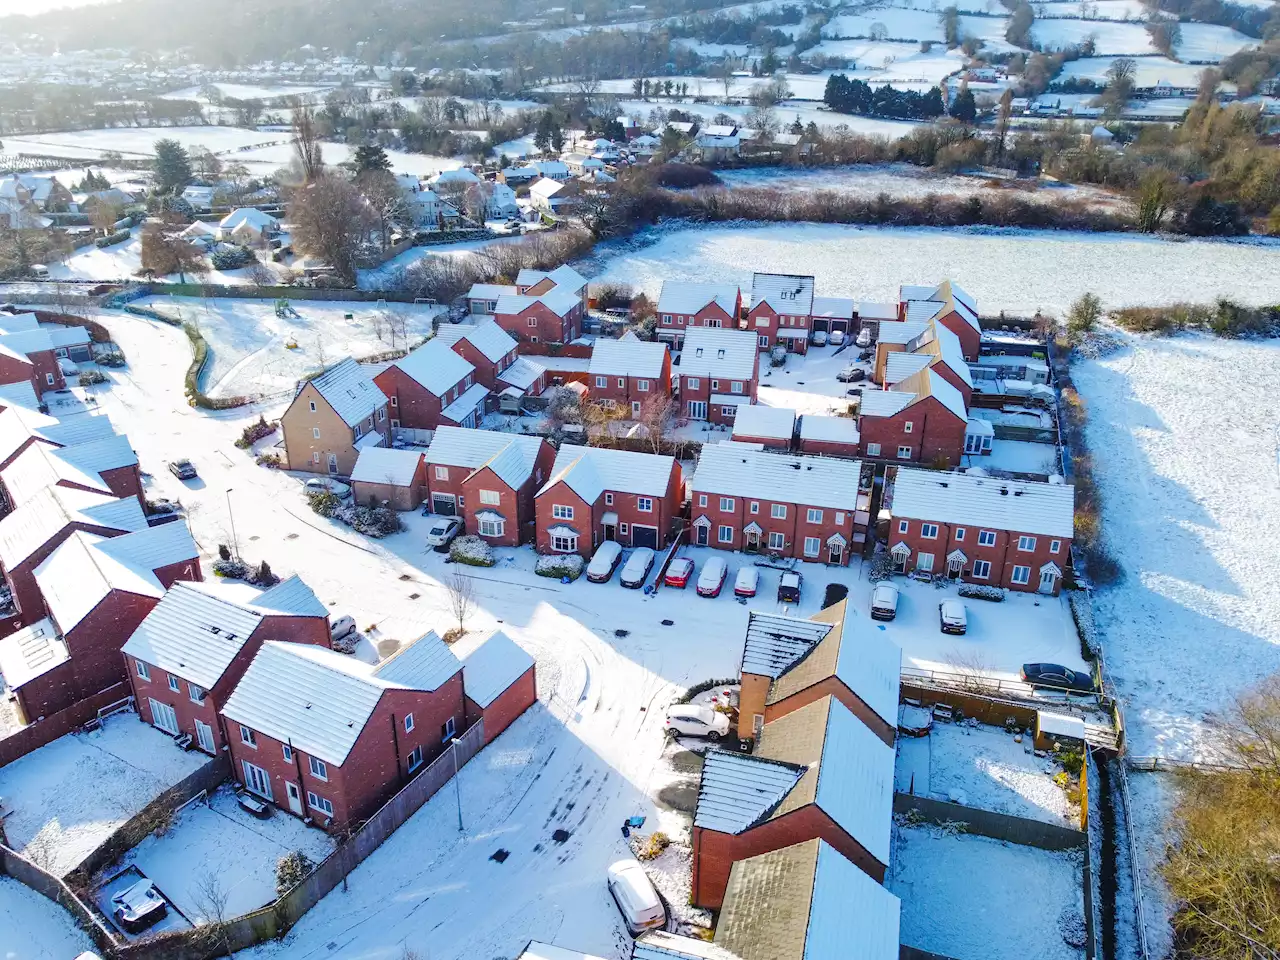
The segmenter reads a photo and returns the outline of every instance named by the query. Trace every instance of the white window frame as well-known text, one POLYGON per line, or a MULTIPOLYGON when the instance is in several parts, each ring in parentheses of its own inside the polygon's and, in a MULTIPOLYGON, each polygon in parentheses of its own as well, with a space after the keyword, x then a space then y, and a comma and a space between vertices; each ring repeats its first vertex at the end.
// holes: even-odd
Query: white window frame
POLYGON ((913 431, 913 421, 907 421, 903 423, 904 429, 904 434, 911 434, 913 431))
POLYGON ((407 760, 408 761, 407 768, 410 773, 414 772, 422 766, 424 761, 424 754, 422 745, 418 745, 409 754, 407 760))
POLYGON ((759 501, 751 501, 749 507, 749 513, 752 515, 758 515, 759 511, 759 501))
POLYGON ((1025 535, 1019 535, 1018 550, 1022 552, 1034 552, 1037 542, 1037 538, 1025 535))
POLYGON ((314 401, 310 401, 309 406, 310 412, 314 413, 317 412, 317 406, 314 401))
POLYGON ((733 526, 723 524, 719 526, 717 533, 717 543, 732 543, 733 539, 733 526))
POLYGON ((653 511, 653 500, 649 497, 637 497, 637 511, 649 513, 653 511))
POLYGON ((1026 585, 1030 583, 1030 578, 1031 570, 1030 566, 1020 565, 1015 565, 1011 575, 1011 583, 1017 585, 1026 585))
POLYGON ((692 377, 688 377, 686 380, 686 389, 691 391, 700 389, 700 378, 692 377))
POLYGON ((242 745, 248 746, 257 750, 256 734, 252 729, 240 723, 239 727, 240 737, 242 745))
POLYGON ((605 389, 608 385, 608 380, 607 376, 595 376, 595 385, 597 389, 605 389))
POLYGON ((141 679, 149 682, 151 679, 149 668, 147 664, 140 660, 136 660, 135 663, 137 676, 141 679))
POLYGON ((899 445, 897 449, 897 459, 902 460, 910 460, 912 456, 912 448, 907 445, 899 445))
POLYGON ((958 542, 965 541, 966 528, 962 527, 956 527, 953 532, 954 539, 958 542))
POLYGON ((551 548, 554 552, 561 553, 575 553, 578 549, 578 536, 575 534, 570 536, 560 535, 553 535, 551 539, 551 548))
POLYGON ((482 505, 501 506, 501 496, 499 491, 482 489, 479 492, 479 501, 482 505))
POLYGON ((741 381, 731 381, 731 394, 743 394, 743 385, 741 381))
POLYGON ((454 716, 450 716, 442 726, 442 731, 441 742, 448 742, 456 736, 456 724, 454 716))
POLYGON ((770 531, 767 538, 768 548, 775 550, 783 550, 786 546, 785 534, 779 531, 770 531))
MULTIPOLYGON (((823 522, 823 510, 816 508, 808 508, 806 516, 808 523, 815 524, 819 524, 823 522)), ((842 522, 838 517, 836 522, 842 522)))
POLYGON ((881 443, 869 443, 867 445, 867 455, 873 457, 879 457, 881 454, 881 443))
POLYGON ((816 537, 805 537, 803 551, 805 557, 816 557, 820 555, 821 543, 820 538, 816 537))
POLYGON ((663 321, 662 321, 664 325, 670 325, 672 322, 672 315, 668 314, 663 314, 663 321))
POLYGON ((414 717, 413 713, 408 713, 404 718, 404 727, 405 733, 409 733, 413 731, 414 727, 414 717))
POLYGON ((972 579, 978 579, 985 580, 990 577, 991 565, 990 561, 986 560, 975 560, 972 566, 970 577, 972 579))
POLYGON ((553 504, 552 509, 552 515, 554 519, 565 520, 574 520, 574 508, 570 505, 553 504))
POLYGON ((760 335, 758 338, 758 343, 759 347, 767 348, 769 345, 769 337, 766 335, 760 335))
POLYGON ((317 439, 317 440, 321 438, 321 432, 319 427, 313 427, 313 439, 317 439))
POLYGON ((898 532, 901 534, 907 534, 909 531, 909 520, 901 519, 898 526, 898 532))
POLYGON ((843 526, 846 522, 845 513, 844 511, 835 511, 834 523, 839 526, 843 526))
POLYGON ((614 505, 614 495, 612 491, 607 491, 605 494, 605 505, 610 506, 614 505))
POLYGON ((706 508, 708 504, 708 498, 706 494, 699 494, 699 508, 706 508))
POLYGON ((313 791, 307 791, 307 801, 310 808, 314 809, 330 818, 333 818, 333 808, 332 804, 328 799, 321 797, 313 791))
POLYGON ((722 497, 720 499, 719 509, 723 512, 733 512, 737 506, 734 498, 722 497))
POLYGON ((204 704, 207 693, 202 687, 188 681, 188 691, 189 699, 195 704, 200 705, 204 704))
POLYGON ((180 692, 180 681, 178 677, 170 673, 167 678, 169 690, 173 692, 180 692))
POLYGON ((500 537, 504 535, 505 527, 505 520, 501 519, 495 520, 487 518, 481 518, 478 523, 478 532, 480 536, 489 537, 500 537))
POLYGON ((436 480, 448 481, 449 477, 449 470, 447 466, 442 466, 438 465, 434 467, 434 476, 436 480))
POLYGON ((617 387, 620 389, 626 389, 626 378, 620 376, 617 381, 617 387))
POLYGON ((329 779, 328 775, 327 764, 322 760, 312 755, 308 757, 310 774, 315 778, 327 782, 329 779))
POLYGON ((921 529, 920 536, 925 539, 937 540, 939 533, 939 528, 937 524, 925 522, 921 524, 921 529))
POLYGON ((638 392, 649 392, 650 386, 650 381, 646 379, 641 379, 636 381, 636 388, 638 392))
POLYGON ((985 547, 994 546, 997 541, 997 536, 995 531, 987 530, 980 530, 978 536, 978 547, 985 547))
POLYGON ((785 520, 787 515, 787 506, 784 504, 772 503, 771 508, 770 515, 772 519, 778 519, 785 520))
POLYGON ((1050 554, 1057 555, 1061 549, 1061 541, 1056 539, 1050 541, 1050 554))

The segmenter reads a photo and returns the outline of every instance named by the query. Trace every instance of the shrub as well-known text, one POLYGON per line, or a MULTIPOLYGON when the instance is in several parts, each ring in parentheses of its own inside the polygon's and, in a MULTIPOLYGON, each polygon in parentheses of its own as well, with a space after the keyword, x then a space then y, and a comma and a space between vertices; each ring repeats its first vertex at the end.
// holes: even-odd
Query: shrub
POLYGON ((1005 598, 1005 592, 1002 588, 986 585, 965 583, 960 585, 957 592, 960 597, 996 602, 1002 602, 1005 598))
POLYGON ((236 269, 252 265, 257 259, 252 250, 242 247, 231 247, 216 250, 211 256, 210 261, 215 270, 224 271, 236 269))
POLYGON ((245 579, 249 573, 249 566, 240 560, 230 559, 219 559, 212 564, 216 576, 228 579, 245 579))
POLYGON ((78 383, 81 386, 89 386, 107 383, 107 378, 101 371, 95 370, 88 370, 79 374, 78 383))
POLYGON ((263 560, 259 565, 251 577, 247 578, 249 583, 264 589, 274 586, 280 582, 280 577, 274 574, 267 561, 263 560))
POLYGON ((280 469, 283 465, 282 460, 279 454, 272 452, 257 455, 255 462, 258 465, 270 469, 280 469))
POLYGON ((131 238, 131 233, 127 229, 110 234, 95 241, 95 246, 100 249, 106 248, 123 242, 131 238))
POLYGON ((332 648, 338 652, 349 655, 353 655, 356 651, 362 635, 357 631, 353 631, 340 638, 332 641, 332 648))
POLYGON ((636 853, 637 858, 642 861, 652 861, 662 854, 672 842, 666 832, 656 831, 639 843, 636 853))
POLYGON ((306 878, 313 870, 315 866, 314 862, 302 851, 293 851, 280 858, 277 863, 276 870, 276 890, 277 896, 282 896, 306 878))
POLYGON ((678 163, 664 163, 652 171, 655 182, 664 187, 680 189, 704 186, 718 186, 724 182, 713 172, 705 167, 698 165, 678 163))
POLYGON ((95 358, 99 365, 116 368, 122 367, 126 364, 126 359, 123 353, 117 350, 99 353, 95 358))
POLYGON ((277 425, 267 423, 264 416, 260 416, 259 421, 244 428, 241 435, 235 442, 236 448, 247 449, 254 443, 274 433, 277 425))
POLYGON ((329 518, 333 517, 341 504, 341 499, 335 494, 328 490, 311 492, 307 494, 308 501, 311 508, 315 513, 323 517, 329 518))
POLYGON ((726 679, 710 679, 691 686, 685 692, 676 702, 681 703, 690 703, 697 695, 717 687, 728 686, 737 686, 740 681, 736 678, 728 678, 726 679))
POLYGON ((1058 762, 1071 777, 1079 777, 1085 761, 1081 750, 1072 748, 1058 751, 1055 757, 1058 762))
POLYGON ((354 503, 343 503, 332 493, 310 494, 316 512, 344 523, 356 531, 372 538, 381 538, 400 531, 403 526, 398 514, 394 509, 386 505, 371 507, 358 505, 354 503), (328 497, 332 500, 324 500, 325 508, 330 512, 324 513, 315 507, 315 500, 328 497), (327 506, 331 501, 337 504, 331 507, 327 506))
POLYGON ((567 577, 571 580, 576 580, 581 574, 585 566, 584 558, 576 554, 540 556, 535 563, 535 573, 540 576, 558 579, 567 577))
POLYGON ((479 567, 493 567, 496 562, 491 546, 478 536, 466 535, 455 539, 450 547, 449 556, 451 561, 479 567))

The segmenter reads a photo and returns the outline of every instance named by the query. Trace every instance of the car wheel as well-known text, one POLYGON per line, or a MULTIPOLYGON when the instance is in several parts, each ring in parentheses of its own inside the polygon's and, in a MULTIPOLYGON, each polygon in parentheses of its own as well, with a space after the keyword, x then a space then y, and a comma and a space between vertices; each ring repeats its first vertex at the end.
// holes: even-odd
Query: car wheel
POLYGON ((712 730, 707 735, 707 739, 712 742, 716 742, 720 740, 721 734, 717 731, 712 730))

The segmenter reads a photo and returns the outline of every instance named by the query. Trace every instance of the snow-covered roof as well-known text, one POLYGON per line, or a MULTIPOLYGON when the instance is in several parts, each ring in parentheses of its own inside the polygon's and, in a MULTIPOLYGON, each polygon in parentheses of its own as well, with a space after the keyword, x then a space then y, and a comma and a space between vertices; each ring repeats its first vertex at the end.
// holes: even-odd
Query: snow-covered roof
POLYGON ((1085 737, 1085 724, 1083 719, 1079 717, 1042 710, 1037 710, 1037 726, 1042 733, 1052 736, 1062 736, 1069 737, 1083 741, 1085 737))
POLYGON ((557 454, 550 477, 540 492, 539 496, 561 480, 587 503, 594 503, 605 490, 659 497, 666 495, 676 461, 669 456, 603 448, 564 445, 557 454))
POLYGON ((755 273, 753 277, 750 306, 753 309, 764 302, 776 313, 788 315, 809 316, 812 312, 814 297, 814 277, 810 276, 755 273))
POLYGON ((483 709, 488 707, 535 664, 533 657, 501 631, 495 631, 478 643, 468 643, 465 639, 454 646, 454 652, 462 662, 464 689, 467 697, 483 709))
POLYGON ((981 328, 978 316, 976 301, 957 284, 950 280, 944 280, 937 288, 932 299, 941 301, 943 305, 939 313, 954 311, 976 331, 981 333, 981 328))
MULTIPOLYGON (((488 283, 474 283, 468 292, 467 297, 474 300, 495 300, 506 294, 518 294, 517 286, 504 284, 488 283)), ((448 328, 442 325, 441 332, 448 328)))
POLYGON ((544 199, 550 199, 565 189, 563 182, 547 177, 543 177, 532 185, 530 189, 531 196, 538 197, 544 199))
POLYGON ((461 423, 478 407, 482 405, 489 394, 488 388, 483 383, 475 383, 450 404, 441 411, 442 418, 456 423, 461 423))
POLYGON ((660 930, 653 930, 647 932, 635 941, 630 960, 741 960, 739 955, 713 943, 698 939, 676 935, 660 930))
POLYGON ((921 285, 901 284, 899 297, 900 303, 908 303, 914 301, 928 301, 933 300, 936 287, 928 285, 921 285))
POLYGON ((1074 508, 1074 486, 1064 484, 1007 480, 953 473, 940 473, 903 467, 899 469, 892 504, 892 516, 1002 530, 1023 534, 1034 534, 1070 539, 1073 534, 1074 508))
POLYGON ((502 315, 518 315, 537 303, 541 303, 559 317, 563 317, 573 310, 580 302, 577 295, 564 287, 557 286, 545 293, 537 296, 532 295, 506 294, 499 298, 495 307, 495 313, 502 315))
POLYGON ((41 329, 35 330, 22 330, 12 333, 0 334, 0 348, 10 351, 17 357, 26 357, 34 353, 54 350, 54 346, 48 331, 41 329))
POLYGON ((371 416, 373 412, 387 404, 388 400, 365 369, 352 358, 348 357, 310 381, 313 386, 346 424, 353 427, 371 416))
POLYGON ((926 354, 918 354, 901 351, 897 351, 889 354, 886 359, 884 381, 887 386, 897 383, 929 366, 933 358, 926 354))
MULTIPOLYGON (((435 339, 451 346, 464 339, 473 346, 491 362, 498 363, 517 348, 517 342, 493 319, 485 319, 473 324, 443 324, 438 331, 435 339)), ((506 288, 513 292, 515 288, 506 288)))
POLYGON ((966 427, 966 435, 972 435, 982 437, 994 437, 994 426, 990 421, 980 418, 974 417, 970 417, 967 422, 966 427))
POLYGON ((470 170, 463 167, 452 170, 441 171, 427 181, 433 186, 453 183, 464 184, 472 184, 481 182, 480 178, 470 170))
POLYGON ((862 394, 859 409, 859 416, 876 417, 890 417, 900 412, 916 400, 913 394, 905 392, 892 390, 867 390, 862 394))
POLYGON ((122 532, 132 532, 147 528, 146 518, 136 497, 117 498, 112 495, 63 487, 52 486, 39 491, 27 501, 0 520, 0 562, 6 570, 12 570, 71 524, 82 524, 122 532))
POLYGON ((530 389, 545 372, 547 368, 538 361, 526 356, 519 356, 505 369, 499 373, 497 378, 500 382, 512 385, 522 391, 530 389))
POLYGON ((694 142, 700 147, 705 148, 737 148, 740 144, 739 138, 735 136, 719 136, 700 131, 694 142))
POLYGON ((433 395, 438 397, 442 396, 475 372, 475 366, 450 348, 449 342, 436 337, 414 350, 406 356, 394 361, 392 365, 399 369, 433 395))
POLYGON ((532 473, 536 460, 544 441, 536 436, 448 426, 440 426, 434 433, 426 454, 427 462, 432 465, 455 466, 475 470, 488 466, 506 483, 514 489, 520 488, 532 473))
POLYGON ((335 766, 344 763, 386 689, 434 690, 460 670, 459 661, 434 633, 429 633, 377 667, 319 646, 269 641, 262 646, 222 710, 227 718, 335 766))
POLYGON ((918 337, 924 330, 927 318, 916 321, 887 321, 880 323, 877 335, 878 342, 889 344, 906 344, 918 337))
POLYGON ((855 420, 851 418, 811 414, 803 414, 800 419, 800 436, 802 440, 808 440, 857 445, 860 437, 855 420))
POLYGON ((695 493, 749 498, 850 511, 856 508, 862 464, 857 460, 752 451, 737 445, 709 444, 703 446, 691 484, 695 493))
POLYGON ((516 284, 523 287, 534 286, 548 278, 558 287, 563 287, 574 293, 581 291, 587 284, 587 280, 577 271, 565 263, 550 271, 543 271, 530 268, 523 268, 517 273, 516 284))
POLYGON ((532 162, 528 165, 536 169, 543 177, 563 176, 568 174, 568 168, 566 164, 559 160, 537 160, 532 162))
POLYGON ((17 407, 30 411, 37 411, 41 404, 29 379, 23 381, 7 384, 0 384, 0 406, 7 408, 17 407))
POLYGON ((422 463, 423 455, 420 450, 400 449, 381 447, 369 447, 361 450, 351 474, 351 481, 356 482, 386 484, 394 486, 410 486, 422 463))
POLYGON ((56 348, 62 347, 85 346, 91 342, 91 338, 87 329, 80 326, 49 325, 41 327, 49 337, 52 345, 56 348))
POLYGON ((896 321, 898 314, 898 305, 891 303, 882 303, 870 301, 858 301, 857 306, 857 312, 860 318, 887 321, 896 321))
POLYGON ((14 505, 21 505, 41 490, 64 481, 104 493, 110 493, 110 489, 101 476, 101 471, 136 465, 138 461, 126 437, 112 435, 101 439, 62 448, 50 447, 42 443, 33 444, 21 453, 0 475, 14 505))
POLYGON ((667 346, 662 342, 643 341, 633 337, 619 340, 600 338, 595 341, 592 351, 589 373, 595 375, 650 378, 657 379, 661 377, 668 354, 667 346))
POLYGON ((694 375, 728 379, 750 380, 756 373, 758 357, 757 337, 749 331, 704 327, 693 327, 686 330, 681 356, 680 371, 682 376, 694 375))
POLYGON ((605 960, 598 956, 564 948, 536 941, 530 941, 516 960, 605 960))
POLYGON ((852 320, 857 307, 856 303, 852 298, 830 297, 822 297, 814 296, 812 303, 812 316, 820 318, 852 320))
POLYGON ((795 411, 788 408, 770 407, 762 405, 745 405, 737 414, 734 422, 732 435, 736 438, 753 437, 762 437, 772 439, 790 440, 793 434, 796 416, 795 411))
POLYGON ((0 640, 0 675, 8 689, 15 690, 67 661, 70 656, 65 640, 60 637, 52 621, 47 617, 0 640))
POLYGON ((691 282, 664 280, 656 309, 658 313, 694 315, 711 303, 715 303, 732 318, 736 319, 735 312, 740 294, 739 286, 729 283, 691 282))
POLYGON ((750 613, 745 638, 741 672, 776 678, 834 629, 831 623, 783 615, 754 611, 750 613))
POLYGON ((279 222, 277 218, 256 208, 247 207, 234 210, 219 222, 219 226, 225 231, 232 231, 242 226, 248 226, 259 232, 274 228, 279 222))
POLYGON ((709 751, 705 756, 694 819, 694 826, 723 833, 739 834, 764 820, 773 812, 803 776, 804 768, 799 765, 725 751, 709 751))
POLYGON ((313 590, 295 574, 262 592, 258 597, 250 602, 249 606, 268 615, 328 617, 328 611, 316 596, 313 590))

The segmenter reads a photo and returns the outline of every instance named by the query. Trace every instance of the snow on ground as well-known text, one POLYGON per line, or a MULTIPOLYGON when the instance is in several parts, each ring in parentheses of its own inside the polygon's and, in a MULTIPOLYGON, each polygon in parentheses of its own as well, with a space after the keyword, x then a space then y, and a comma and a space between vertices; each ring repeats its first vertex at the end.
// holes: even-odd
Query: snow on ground
MULTIPOLYGON (((919 127, 916 122, 849 115, 833 112, 815 103, 798 100, 787 100, 774 107, 774 113, 779 122, 788 126, 797 119, 806 127, 811 121, 820 127, 832 129, 846 127, 853 132, 896 139, 919 127)), ((715 103, 694 103, 656 104, 650 101, 628 99, 619 101, 620 114, 628 116, 637 115, 646 123, 655 106, 674 106, 687 113, 699 116, 705 124, 721 114, 732 117, 737 123, 745 125, 745 120, 754 108, 747 105, 726 105, 715 103)))
POLYGON ((1218 62, 1246 47, 1257 47, 1261 42, 1229 27, 1203 23, 1183 23, 1179 26, 1181 38, 1177 46, 1177 56, 1183 61, 1218 62))
POLYGON ((135 715, 128 714, 108 719, 102 730, 93 733, 68 735, 0 769, 0 794, 12 812, 4 822, 11 847, 58 876, 71 870, 115 830, 167 788, 198 769, 207 757, 175 748, 170 737, 141 722, 135 715))
MULTIPOLYGON (((287 142, 239 151, 232 155, 235 161, 245 164, 256 176, 269 176, 277 169, 288 166, 294 158, 294 149, 286 134, 276 134, 273 138, 287 142)), ((395 150, 386 150, 394 173, 429 177, 442 170, 455 169, 463 165, 460 159, 413 153, 395 150)), ((354 154, 353 148, 345 144, 325 142, 320 145, 325 164, 336 165, 348 161, 354 154)))
POLYGON ((1209 241, 1173 241, 1129 235, 995 229, 892 228, 788 223, 776 225, 679 226, 642 234, 637 242, 604 247, 585 267, 598 277, 630 284, 656 299, 663 280, 736 281, 748 290, 754 270, 814 275, 821 295, 893 301, 901 283, 929 283, 951 276, 976 298, 982 312, 1033 313, 1039 309, 1064 315, 1074 300, 1087 291, 1097 294, 1106 306, 1165 303, 1182 300, 1205 301, 1224 295, 1249 304, 1280 302, 1280 246, 1209 241))
MULTIPOLYGON (((1089 0, 1087 6, 1092 19, 1123 20, 1144 20, 1148 15, 1148 10, 1140 0, 1089 0)), ((1040 11, 1044 10, 1044 18, 1070 17, 1080 17, 1082 6, 1080 0, 1048 0, 1036 4, 1037 19, 1041 16, 1040 11)), ((1272 0, 1262 0, 1268 3, 1272 0)))
POLYGON ((1069 19, 1037 19, 1032 23, 1032 37, 1038 48, 1049 50, 1060 50, 1069 46, 1082 44, 1086 40, 1092 38, 1095 44, 1095 52, 1100 56, 1140 56, 1158 53, 1142 23, 1133 23, 1069 19))
POLYGON ((195 922, 217 918, 217 908, 210 903, 208 882, 212 874, 226 899, 223 917, 231 918, 254 910, 276 899, 276 863, 287 853, 300 850, 317 864, 334 849, 334 842, 321 830, 304 825, 300 819, 275 811, 268 820, 257 820, 240 807, 230 786, 224 786, 214 793, 208 803, 198 802, 186 807, 162 835, 151 835, 103 873, 106 878, 133 864, 152 880, 186 917, 195 922))
MULTIPOLYGON (((1172 921, 1176 907, 1160 873, 1167 845, 1175 839, 1167 824, 1177 798, 1177 777, 1168 773, 1147 773, 1127 771, 1132 819, 1130 824, 1138 849, 1137 873, 1142 898, 1148 945, 1152 957, 1168 957, 1173 955, 1173 936, 1172 921)), ((1131 900, 1118 898, 1117 907, 1118 928, 1132 927, 1136 921, 1129 913, 1132 907, 1131 900)), ((1119 851, 1126 864, 1129 860, 1127 848, 1119 851)))
MULTIPOLYGON (((86 280, 115 281, 135 279, 141 268, 141 251, 140 228, 134 228, 130 239, 105 248, 98 248, 93 243, 80 248, 61 261, 48 263, 50 278, 56 280, 86 280)), ((250 276, 251 266, 228 271, 209 270, 198 279, 210 284, 233 286, 250 284, 254 281, 250 276)), ((159 282, 181 283, 183 276, 176 273, 159 278, 159 282)), ((275 264, 263 261, 263 266, 270 272, 275 273, 275 264)), ((186 279, 189 283, 197 278, 187 273, 186 279)))
POLYGON ((1053 852, 972 835, 952 835, 934 826, 895 827, 894 861, 884 884, 901 899, 900 941, 910 946, 959 960, 1081 960, 1085 951, 1065 945, 1058 931, 1059 914, 1071 910, 1083 917, 1082 857, 1072 852, 1053 852))
MULTIPOLYGON (((1136 87, 1152 87, 1161 80, 1180 87, 1195 87, 1205 66, 1174 61, 1162 56, 1143 56, 1135 59, 1134 83, 1136 87)), ((1117 58, 1113 56, 1097 56, 1066 62, 1055 81, 1064 83, 1072 79, 1088 79, 1103 85, 1109 82, 1107 71, 1117 58)))
POLYGON ((71 915, 60 906, 13 879, 5 876, 0 876, 0 947, 0 956, 8 960, 67 960, 94 949, 92 941, 75 923, 71 915))
POLYGON ((305 97, 332 89, 330 85, 252 84, 213 82, 194 86, 189 86, 160 95, 162 99, 191 100, 207 104, 212 102, 207 94, 211 87, 215 90, 222 99, 252 100, 273 100, 294 96, 305 97))
POLYGON ((405 344, 398 336, 393 344, 387 317, 394 314, 407 318, 407 334, 411 343, 427 335, 440 308, 414 304, 381 304, 333 301, 290 301, 296 317, 277 318, 273 299, 148 297, 137 304, 197 325, 209 345, 211 355, 202 377, 205 391, 212 396, 275 394, 291 390, 298 379, 347 356, 368 357, 405 344))
MULTIPOLYGON (((959 49, 948 51, 940 43, 926 53, 921 51, 919 42, 875 41, 868 39, 825 39, 806 52, 807 56, 821 55, 845 58, 853 64, 855 69, 840 71, 851 79, 861 79, 872 85, 890 84, 900 88, 910 88, 904 81, 913 81, 923 84, 923 90, 962 69, 965 61, 959 49)), ((822 99, 820 91, 814 99, 822 99)))
POLYGON ((928 757, 924 782, 917 771, 915 793, 972 807, 1045 822, 1076 829, 1080 828, 1078 809, 1073 810, 1064 790, 1053 782, 1052 776, 1062 770, 1052 759, 1035 757, 1031 736, 1024 733, 1020 744, 1013 735, 998 727, 966 723, 935 723, 927 738, 899 738, 899 749, 903 752, 926 751, 928 757))
POLYGON ((190 127, 132 127, 36 134, 28 136, 5 136, 6 150, 38 156, 42 155, 97 158, 107 151, 119 152, 131 158, 154 157, 154 143, 161 139, 175 139, 184 147, 202 146, 216 153, 238 151, 245 147, 289 139, 287 134, 217 126, 194 126, 190 127))
POLYGON ((357 288, 368 290, 391 289, 396 287, 400 273, 407 267, 420 260, 437 256, 455 256, 480 250, 493 244, 511 242, 520 239, 519 234, 491 239, 463 241, 453 243, 411 247, 377 267, 358 271, 357 288))
POLYGON ((1020 473, 1052 474, 1061 472, 1057 448, 1052 444, 994 439, 990 455, 964 455, 961 466, 1010 471, 1020 473))

